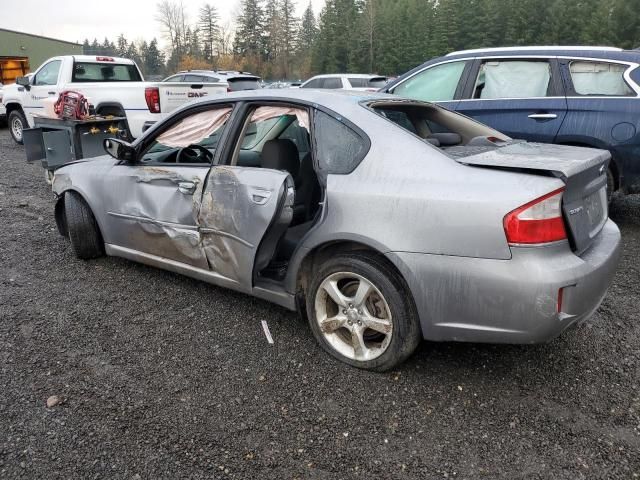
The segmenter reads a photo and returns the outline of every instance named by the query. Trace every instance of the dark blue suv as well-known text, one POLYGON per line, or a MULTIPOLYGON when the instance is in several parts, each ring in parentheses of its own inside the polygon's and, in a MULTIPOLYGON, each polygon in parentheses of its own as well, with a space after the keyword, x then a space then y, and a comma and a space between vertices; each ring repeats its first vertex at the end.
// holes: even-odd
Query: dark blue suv
POLYGON ((512 47, 461 51, 431 60, 403 75, 386 87, 384 91, 410 98, 434 102, 478 120, 514 138, 538 142, 586 146, 610 150, 612 157, 609 175, 610 191, 619 190, 626 193, 640 193, 640 51, 623 50, 609 47, 512 47))

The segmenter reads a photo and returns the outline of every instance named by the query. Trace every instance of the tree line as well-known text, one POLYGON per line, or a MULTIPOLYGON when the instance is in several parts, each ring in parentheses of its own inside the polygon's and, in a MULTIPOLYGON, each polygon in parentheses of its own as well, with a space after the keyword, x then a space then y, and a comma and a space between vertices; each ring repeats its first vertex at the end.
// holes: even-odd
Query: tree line
POLYGON ((609 45, 630 48, 640 47, 640 0, 459 0, 327 0, 317 18, 310 3, 301 16, 296 16, 296 0, 241 0, 236 18, 228 22, 222 22, 215 6, 207 3, 201 6, 196 19, 190 19, 182 2, 175 0, 161 0, 157 5, 156 21, 161 25, 166 45, 166 56, 159 48, 156 40, 134 44, 120 36, 115 43, 85 42, 85 53, 116 54, 136 59, 146 74, 171 73, 180 69, 232 69, 252 72, 271 79, 303 79, 318 73, 352 72, 398 75, 431 58, 456 50, 488 47, 530 45, 609 45))

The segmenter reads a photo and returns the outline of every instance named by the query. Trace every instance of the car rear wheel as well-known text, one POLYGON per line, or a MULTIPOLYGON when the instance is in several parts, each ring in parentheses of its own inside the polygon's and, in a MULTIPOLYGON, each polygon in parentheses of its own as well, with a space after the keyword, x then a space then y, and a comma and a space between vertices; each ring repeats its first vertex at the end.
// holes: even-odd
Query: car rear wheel
POLYGON ((353 253, 334 257, 325 263, 314 276, 307 297, 307 311, 311 329, 321 346, 331 355, 348 364, 359 368, 376 371, 386 371, 398 365, 411 355, 420 342, 421 334, 418 320, 413 304, 399 275, 384 261, 378 256, 366 253, 353 253))
POLYGON ((10 111, 8 118, 8 122, 10 133, 14 141, 19 144, 23 144, 23 130, 28 127, 26 119, 21 111, 17 110, 10 111))
POLYGON ((82 197, 75 192, 66 192, 64 199, 65 212, 67 229, 73 251, 78 258, 86 260, 100 257, 104 255, 104 244, 95 218, 91 210, 82 197))

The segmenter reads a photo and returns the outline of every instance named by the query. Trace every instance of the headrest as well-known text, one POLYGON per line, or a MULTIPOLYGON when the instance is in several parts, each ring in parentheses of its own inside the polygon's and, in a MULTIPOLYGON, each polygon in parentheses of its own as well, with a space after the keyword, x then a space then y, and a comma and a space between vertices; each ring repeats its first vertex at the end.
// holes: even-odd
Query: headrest
POLYGON ((276 170, 283 170, 289 172, 294 178, 298 175, 300 167, 300 162, 298 150, 296 146, 291 140, 285 139, 278 139, 266 142, 262 150, 261 159, 261 167, 276 170))

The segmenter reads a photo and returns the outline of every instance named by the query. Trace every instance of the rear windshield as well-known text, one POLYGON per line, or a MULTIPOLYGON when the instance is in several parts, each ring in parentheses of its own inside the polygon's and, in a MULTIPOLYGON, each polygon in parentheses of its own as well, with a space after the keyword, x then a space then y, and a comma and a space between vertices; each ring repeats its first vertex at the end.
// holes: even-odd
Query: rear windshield
POLYGON ((373 88, 378 89, 384 87, 387 83, 386 78, 382 77, 377 77, 373 78, 349 78, 349 82, 353 88, 373 88))
POLYGON ((252 90, 260 88, 259 83, 259 78, 231 78, 227 80, 229 85, 229 90, 233 91, 252 90))
POLYGON ((100 63, 84 62, 76 62, 73 69, 72 82, 137 82, 142 80, 138 70, 135 65, 131 64, 100 63))
POLYGON ((508 141, 509 138, 494 130, 469 118, 437 106, 424 103, 390 102, 374 102, 368 105, 371 110, 403 129, 417 136, 433 146, 448 150, 452 147, 476 147, 494 145, 495 142, 486 140, 492 138, 502 142, 508 141))

